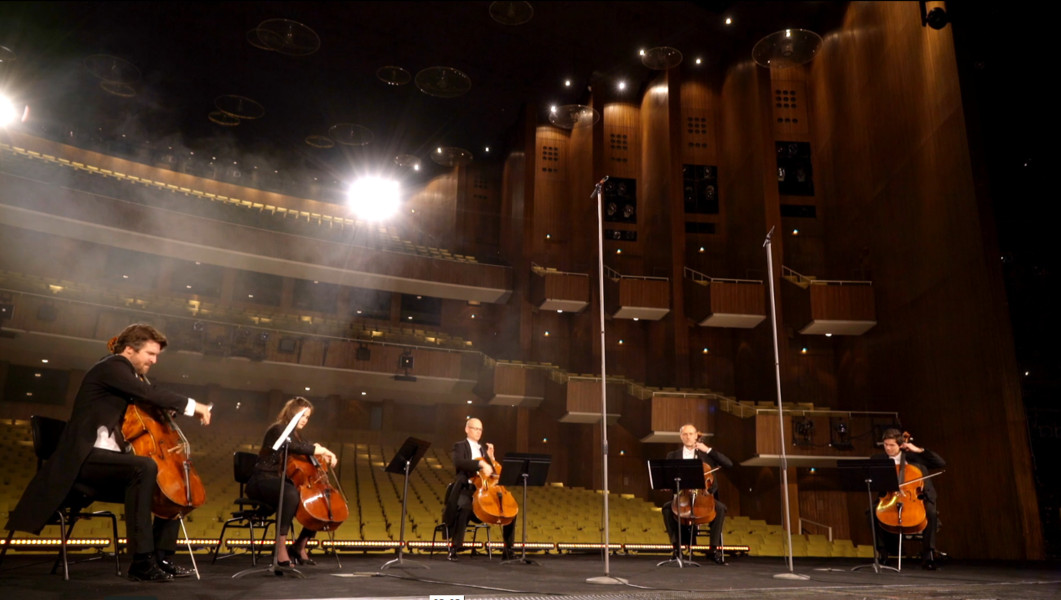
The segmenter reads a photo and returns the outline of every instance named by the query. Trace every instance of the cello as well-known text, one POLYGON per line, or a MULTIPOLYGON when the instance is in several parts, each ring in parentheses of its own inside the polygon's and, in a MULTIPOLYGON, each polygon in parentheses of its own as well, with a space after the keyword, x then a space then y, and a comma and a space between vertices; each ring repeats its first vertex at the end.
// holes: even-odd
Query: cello
POLYGON ((702 463, 705 485, 704 489, 683 489, 676 494, 671 504, 671 510, 678 519, 680 524, 687 525, 711 523, 715 518, 716 512, 714 495, 709 491, 714 485, 713 473, 722 467, 713 468, 707 463, 702 463))
MULTIPOLYGON (((923 487, 920 482, 941 473, 925 476, 917 466, 906 462, 905 454, 896 468, 899 485, 899 490, 888 493, 879 500, 875 513, 882 529, 894 534, 914 534, 924 532, 928 522, 926 510, 922 499, 923 487)), ((914 438, 907 432, 902 432, 902 446, 914 438)))
POLYGON ((158 471, 152 503, 152 514, 165 519, 174 519, 182 517, 203 504, 206 498, 205 487, 192 465, 190 444, 176 423, 169 411, 146 404, 131 403, 127 408, 122 423, 122 434, 136 455, 150 457, 155 461, 158 471))
POLYGON ((472 479, 475 489, 472 500, 473 512, 480 521, 487 524, 508 525, 514 521, 519 509, 518 505, 513 496, 506 488, 498 483, 502 465, 484 455, 483 460, 489 460, 494 472, 488 477, 481 468, 478 474, 472 479))
POLYGON ((335 473, 313 456, 288 455, 286 475, 295 485, 299 491, 300 501, 295 518, 306 528, 313 531, 334 531, 350 516, 347 501, 335 477, 335 487, 330 483, 335 473))

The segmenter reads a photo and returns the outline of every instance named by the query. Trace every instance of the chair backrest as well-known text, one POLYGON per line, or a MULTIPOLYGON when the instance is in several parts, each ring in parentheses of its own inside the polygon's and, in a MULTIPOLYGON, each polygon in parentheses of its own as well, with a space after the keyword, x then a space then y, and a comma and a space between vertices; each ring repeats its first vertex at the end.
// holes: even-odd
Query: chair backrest
POLYGON ((242 451, 235 451, 233 457, 234 479, 240 484, 241 488, 249 481, 254 472, 255 465, 258 459, 258 455, 254 453, 242 451))
POLYGON ((31 432, 33 440, 34 451, 37 458, 38 470, 43 462, 50 458, 57 448, 59 440, 66 425, 66 421, 38 415, 33 415, 30 419, 31 432))

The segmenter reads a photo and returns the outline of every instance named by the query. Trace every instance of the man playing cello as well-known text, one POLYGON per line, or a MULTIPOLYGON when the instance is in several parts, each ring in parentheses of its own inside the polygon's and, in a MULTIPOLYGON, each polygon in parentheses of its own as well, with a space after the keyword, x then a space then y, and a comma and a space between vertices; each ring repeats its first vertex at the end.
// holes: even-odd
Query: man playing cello
MULTIPOLYGON (((679 429, 683 447, 668 453, 666 459, 697 459, 713 468, 720 467, 729 468, 733 466, 732 461, 716 449, 709 447, 700 440, 700 433, 694 424, 685 424, 679 429)), ((662 517, 676 557, 680 551, 681 542, 695 543, 695 526, 680 525, 672 509, 672 502, 667 502, 662 509, 662 517)), ((710 523, 710 536, 714 563, 725 566, 724 555, 722 549, 722 529, 726 514, 726 506, 715 497, 715 517, 710 523)), ((717 497, 717 481, 706 491, 717 497)))
MULTIPOLYGON (((909 439, 908 435, 894 428, 889 428, 882 435, 882 445, 885 453, 878 453, 871 458, 890 458, 898 465, 902 462, 917 467, 923 475, 928 475, 929 469, 939 469, 946 466, 944 459, 937 454, 916 445, 909 439)), ((923 488, 921 496, 924 507, 927 524, 922 533, 922 567, 928 570, 935 570, 935 535, 938 528, 938 517, 936 509, 937 494, 931 479, 927 478, 917 484, 923 488)), ((876 529, 877 549, 882 564, 887 561, 888 549, 888 540, 895 540, 895 535, 887 532, 881 528, 880 520, 874 519, 876 529)))
POLYGON ((124 489, 127 534, 133 558, 128 574, 133 581, 165 581, 188 575, 189 571, 167 560, 175 550, 180 521, 156 518, 152 524, 152 500, 158 469, 154 459, 125 452, 126 445, 121 433, 122 421, 129 403, 140 402, 198 417, 204 426, 210 423, 210 406, 151 385, 144 377, 167 344, 166 336, 150 325, 134 324, 127 327, 107 344, 112 354, 97 362, 85 375, 75 399, 71 416, 52 456, 37 473, 12 513, 6 529, 39 533, 76 483, 84 483, 96 489, 124 489))
MULTIPOLYGON (((479 441, 482 436, 483 428, 482 422, 476 418, 470 418, 465 425, 466 439, 455 443, 451 455, 456 474, 447 496, 443 520, 449 533, 451 544, 448 555, 448 560, 457 561, 456 554, 462 550, 466 527, 470 518, 479 521, 473 514, 473 497, 474 487, 472 480, 481 470, 485 476, 493 475, 494 453, 493 444, 480 445, 479 441)), ((515 520, 503 527, 504 550, 503 560, 512 559, 515 533, 515 520)))

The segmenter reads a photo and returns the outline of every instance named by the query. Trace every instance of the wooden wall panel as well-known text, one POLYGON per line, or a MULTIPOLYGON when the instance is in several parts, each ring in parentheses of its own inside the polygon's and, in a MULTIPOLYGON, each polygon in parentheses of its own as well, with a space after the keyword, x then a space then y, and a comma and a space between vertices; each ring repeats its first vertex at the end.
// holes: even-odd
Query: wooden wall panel
POLYGON ((714 90, 705 82, 694 80, 683 82, 681 88, 681 164, 717 165, 720 150, 716 120, 718 98, 714 90))
POLYGON ((951 27, 926 37, 915 5, 902 3, 850 4, 841 32, 828 37, 812 66, 809 92, 817 106, 814 128, 822 176, 821 199, 829 214, 825 236, 832 273, 864 272, 873 280, 878 326, 844 346, 843 364, 865 366, 839 372, 839 399, 849 405, 891 406, 901 412, 905 424, 949 462, 948 475, 939 479, 940 507, 947 512, 946 547, 975 559, 1035 559, 1044 554, 1019 378, 994 238, 990 232, 989 200, 976 184, 951 27), (955 500, 976 495, 977 478, 961 476, 989 462, 1011 474, 1013 486, 972 505, 955 500), (981 519, 983 514, 1012 514, 1004 523, 981 519), (985 435, 994 441, 987 446, 966 443, 985 435))
POLYGON ((819 320, 875 320, 876 316, 873 287, 868 285, 811 285, 809 289, 812 319, 819 320))
POLYGON ((690 423, 696 425, 699 431, 706 433, 714 433, 715 425, 710 409, 710 401, 704 397, 690 397, 668 396, 664 393, 656 393, 651 400, 651 430, 656 431, 665 431, 678 432, 683 425, 690 423))
POLYGON ((766 315, 766 290, 761 282, 754 283, 717 281, 712 281, 709 286, 711 313, 721 313, 759 315, 766 315))
MULTIPOLYGON (((603 163, 608 175, 615 177, 638 178, 641 174, 641 143, 639 109, 634 105, 618 103, 605 105, 603 117, 603 163)), ((640 198, 641 190, 637 190, 640 198)))

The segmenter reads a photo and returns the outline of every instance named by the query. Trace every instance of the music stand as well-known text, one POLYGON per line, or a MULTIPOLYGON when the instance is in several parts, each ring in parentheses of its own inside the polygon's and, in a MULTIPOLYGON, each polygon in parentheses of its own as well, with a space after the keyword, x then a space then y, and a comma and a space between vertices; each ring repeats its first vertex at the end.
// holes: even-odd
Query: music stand
POLYGON ((546 454, 516 453, 507 453, 501 461, 502 469, 499 484, 504 486, 521 485, 523 489, 523 501, 521 505, 522 549, 520 558, 505 560, 500 564, 515 563, 538 565, 535 561, 526 558, 527 528, 526 524, 527 512, 527 486, 541 486, 545 484, 548 470, 551 463, 551 456, 546 454))
POLYGON ((405 525, 407 513, 407 503, 409 483, 409 473, 415 467, 425 454, 432 443, 409 436, 405 441, 385 469, 387 473, 404 474, 404 487, 402 499, 402 510, 398 556, 381 566, 381 570, 396 564, 400 566, 406 566, 429 569, 429 567, 414 561, 404 561, 403 556, 405 541, 405 525))
MULTIPOLYGON (((679 459, 648 460, 650 488, 654 490, 673 490, 672 507, 682 489, 703 489, 706 485, 703 469, 704 464, 701 460, 679 459)), ((681 553, 682 525, 680 519, 676 518, 678 529, 679 551, 676 557, 658 563, 657 567, 667 564, 676 563, 679 568, 686 566, 701 566, 692 560, 692 535, 690 531, 688 550, 688 559, 682 560, 681 553)))
POLYGON ((839 471, 841 485, 845 491, 860 491, 864 488, 867 494, 869 523, 872 534, 874 559, 871 564, 859 565, 850 569, 854 571, 871 567, 879 574, 881 569, 893 570, 898 573, 901 569, 901 553, 902 535, 899 536, 900 568, 883 565, 879 562, 873 491, 882 492, 894 492, 899 490, 895 461, 889 458, 877 458, 860 460, 838 461, 837 467, 839 471))
POLYGON ((274 550, 271 565, 263 569, 254 567, 234 574, 232 578, 240 578, 253 572, 267 572, 277 575, 291 574, 299 578, 306 578, 301 572, 293 567, 282 567, 278 566, 277 551, 280 545, 280 536, 287 536, 287 531, 282 531, 279 522, 283 511, 284 495, 286 480, 286 469, 290 436, 302 418, 309 408, 302 408, 292 419, 285 428, 272 447, 274 453, 283 448, 282 466, 280 480, 279 495, 276 512, 277 516, 276 537, 274 543, 274 550))

